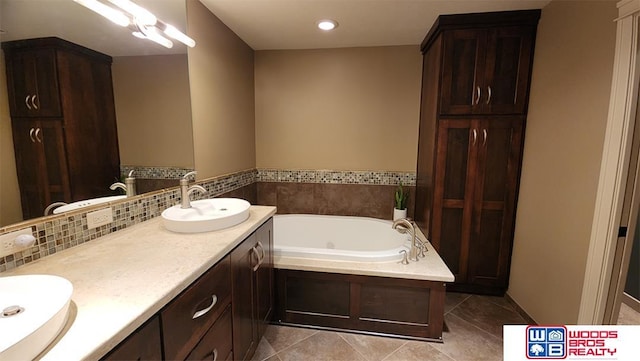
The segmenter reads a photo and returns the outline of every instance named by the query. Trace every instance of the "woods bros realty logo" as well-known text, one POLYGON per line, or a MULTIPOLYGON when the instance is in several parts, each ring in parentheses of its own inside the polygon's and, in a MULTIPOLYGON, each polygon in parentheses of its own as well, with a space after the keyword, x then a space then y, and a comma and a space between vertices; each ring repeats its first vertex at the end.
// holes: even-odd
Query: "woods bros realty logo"
POLYGON ((563 359, 568 356, 592 356, 612 358, 617 354, 617 348, 609 345, 611 340, 616 340, 618 337, 618 330, 573 330, 567 331, 566 327, 562 326, 558 327, 549 327, 529 326, 526 331, 527 353, 527 358, 532 359, 563 359))

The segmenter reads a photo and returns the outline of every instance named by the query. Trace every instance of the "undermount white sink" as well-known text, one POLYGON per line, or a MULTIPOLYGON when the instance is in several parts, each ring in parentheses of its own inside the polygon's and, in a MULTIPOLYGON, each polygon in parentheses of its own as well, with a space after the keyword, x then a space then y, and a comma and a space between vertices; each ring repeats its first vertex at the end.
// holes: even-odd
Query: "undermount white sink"
POLYGON ((58 214, 63 212, 72 211, 77 209, 109 202, 118 200, 126 198, 126 195, 120 195, 116 196, 109 196, 96 198, 74 202, 69 204, 58 207, 53 210, 53 214, 58 214))
POLYGON ((231 198, 215 198, 202 200, 191 201, 191 208, 182 209, 180 204, 164 210, 161 214, 164 226, 169 230, 180 233, 195 233, 213 231, 222 229, 236 225, 245 221, 249 216, 250 203, 243 199, 231 198))
POLYGON ((68 313, 73 287, 67 279, 61 277, 49 275, 25 275, 19 276, 0 277, 0 360, 32 360, 45 349, 58 335, 67 321, 68 313))

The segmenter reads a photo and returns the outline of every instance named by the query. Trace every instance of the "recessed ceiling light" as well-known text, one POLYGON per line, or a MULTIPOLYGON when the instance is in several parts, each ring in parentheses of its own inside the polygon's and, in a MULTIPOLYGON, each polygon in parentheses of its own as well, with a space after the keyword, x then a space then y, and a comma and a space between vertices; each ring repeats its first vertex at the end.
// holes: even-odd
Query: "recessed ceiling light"
POLYGON ((329 31, 335 29, 338 25, 338 23, 337 22, 333 20, 328 19, 326 20, 322 20, 317 22, 317 24, 318 28, 325 31, 329 31))

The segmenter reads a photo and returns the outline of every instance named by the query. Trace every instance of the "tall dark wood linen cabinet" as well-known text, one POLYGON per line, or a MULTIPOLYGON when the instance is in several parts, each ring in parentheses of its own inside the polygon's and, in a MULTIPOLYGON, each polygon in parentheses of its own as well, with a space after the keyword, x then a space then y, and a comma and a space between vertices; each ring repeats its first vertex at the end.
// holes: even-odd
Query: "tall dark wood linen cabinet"
POLYGON ((455 283, 448 286, 452 291, 492 294, 503 294, 507 289, 511 254, 516 206, 535 37, 540 10, 519 11, 439 16, 421 46, 423 57, 423 71, 418 155, 415 218, 456 278, 455 283))

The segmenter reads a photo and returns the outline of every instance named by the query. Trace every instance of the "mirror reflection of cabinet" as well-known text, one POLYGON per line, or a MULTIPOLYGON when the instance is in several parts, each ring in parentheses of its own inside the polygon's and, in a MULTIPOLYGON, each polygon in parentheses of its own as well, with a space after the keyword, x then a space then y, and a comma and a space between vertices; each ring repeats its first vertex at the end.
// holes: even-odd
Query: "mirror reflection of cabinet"
POLYGON ((120 169, 111 73, 111 57, 57 38, 41 38, 1 43, 5 53, 8 90, 16 162, 24 219, 42 216, 47 204, 58 201, 69 202, 112 194, 108 186, 119 178, 120 169))

